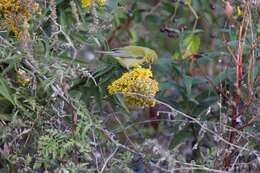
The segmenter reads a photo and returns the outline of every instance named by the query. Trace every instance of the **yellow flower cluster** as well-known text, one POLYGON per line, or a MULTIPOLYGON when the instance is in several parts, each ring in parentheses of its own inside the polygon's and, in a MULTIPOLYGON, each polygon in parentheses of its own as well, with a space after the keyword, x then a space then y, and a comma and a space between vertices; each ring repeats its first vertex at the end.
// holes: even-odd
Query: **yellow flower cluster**
POLYGON ((25 71, 21 69, 18 69, 17 74, 17 80, 20 85, 24 87, 25 86, 26 86, 31 82, 32 78, 33 77, 29 76, 29 74, 25 71))
POLYGON ((81 0, 82 7, 84 8, 88 8, 89 7, 94 3, 96 3, 100 6, 105 6, 106 4, 106 0, 81 0))
POLYGON ((0 17, 1 15, 4 19, 4 22, 0 25, 5 26, 14 33, 17 38, 21 38, 23 27, 24 24, 28 22, 31 18, 33 13, 39 10, 39 4, 34 2, 34 0, 1 0, 0 3, 0 17))
POLYGON ((139 66, 135 67, 132 71, 124 73, 121 77, 113 82, 108 86, 108 90, 109 94, 120 93, 122 93, 126 102, 128 105, 137 106, 155 106, 155 101, 154 97, 158 90, 158 85, 157 81, 153 80, 152 77, 152 72, 150 69, 146 69, 139 66))

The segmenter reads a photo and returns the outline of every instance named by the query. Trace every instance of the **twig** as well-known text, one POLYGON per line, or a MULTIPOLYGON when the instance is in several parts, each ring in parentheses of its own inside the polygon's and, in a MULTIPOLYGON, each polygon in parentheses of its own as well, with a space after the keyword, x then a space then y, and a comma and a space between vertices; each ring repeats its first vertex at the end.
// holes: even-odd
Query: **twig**
MULTIPOLYGON (((242 151, 240 151, 236 158, 235 159, 235 160, 232 165, 231 168, 231 170, 234 170, 234 168, 238 160, 241 155, 242 151)), ((248 141, 247 143, 243 146, 248 146, 248 141)))
MULTIPOLYGON (((96 138, 93 128, 92 130, 92 135, 94 144, 96 147, 97 149, 97 145, 96 138)), ((95 158, 96 169, 99 170, 98 157, 97 159, 96 154, 93 154, 95 158)))
POLYGON ((193 30, 197 29, 196 28, 199 17, 194 9, 190 3, 187 3, 188 6, 195 18, 195 22, 193 26, 193 30))
POLYGON ((243 129, 252 125, 260 121, 260 116, 255 116, 257 117, 254 117, 241 127, 237 129, 239 130, 243 130, 243 129))
POLYGON ((175 160, 174 162, 176 162, 184 165, 191 166, 189 167, 183 167, 170 169, 168 170, 160 167, 152 162, 149 163, 152 165, 152 166, 157 168, 161 170, 162 171, 171 173, 176 171, 187 170, 202 170, 213 173, 228 173, 227 171, 217 170, 218 169, 213 169, 206 167, 203 165, 199 165, 195 164, 185 163, 175 160))
POLYGON ((63 27, 55 21, 53 19, 53 23, 57 26, 58 26, 59 30, 53 33, 51 37, 52 37, 61 33, 64 36, 68 43, 67 42, 67 46, 71 47, 73 51, 72 58, 74 61, 76 58, 77 54, 77 50, 73 42, 70 38, 68 34, 64 31, 63 27))
MULTIPOLYGON (((133 123, 125 127, 124 130, 128 129, 136 125, 145 124, 153 122, 162 122, 162 121, 174 123, 172 122, 187 122, 187 120, 176 120, 162 119, 155 119, 153 120, 147 120, 133 123)), ((193 121, 189 121, 189 123, 196 123, 193 121)), ((168 111, 167 113, 169 113, 168 111)))
POLYGON ((13 139, 10 143, 11 144, 12 144, 19 138, 24 135, 28 133, 33 129, 31 128, 29 129, 27 129, 22 132, 13 139))
POLYGON ((116 146, 116 148, 105 161, 103 166, 100 172, 98 173, 103 173, 105 169, 106 168, 109 161, 110 160, 111 160, 114 155, 115 155, 119 148, 119 146, 116 146))

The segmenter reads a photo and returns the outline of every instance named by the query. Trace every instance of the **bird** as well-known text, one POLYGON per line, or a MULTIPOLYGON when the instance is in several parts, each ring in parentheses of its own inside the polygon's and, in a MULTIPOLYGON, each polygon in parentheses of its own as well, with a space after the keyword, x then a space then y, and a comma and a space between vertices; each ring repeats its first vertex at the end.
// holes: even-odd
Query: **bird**
POLYGON ((107 54, 112 56, 118 61, 120 65, 128 69, 128 70, 133 67, 146 63, 151 65, 152 64, 158 59, 158 56, 156 52, 152 49, 145 47, 140 46, 136 46, 130 45, 131 46, 127 46, 119 48, 112 49, 111 51, 97 51, 97 53, 107 54))

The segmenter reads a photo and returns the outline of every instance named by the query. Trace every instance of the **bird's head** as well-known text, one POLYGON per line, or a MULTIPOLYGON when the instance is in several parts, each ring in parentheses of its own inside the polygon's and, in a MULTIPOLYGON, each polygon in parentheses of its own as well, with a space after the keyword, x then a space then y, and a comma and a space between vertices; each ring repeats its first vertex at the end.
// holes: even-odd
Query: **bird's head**
POLYGON ((158 55, 157 54, 154 50, 150 49, 147 49, 145 52, 145 58, 144 56, 146 63, 152 64, 158 59, 158 55))

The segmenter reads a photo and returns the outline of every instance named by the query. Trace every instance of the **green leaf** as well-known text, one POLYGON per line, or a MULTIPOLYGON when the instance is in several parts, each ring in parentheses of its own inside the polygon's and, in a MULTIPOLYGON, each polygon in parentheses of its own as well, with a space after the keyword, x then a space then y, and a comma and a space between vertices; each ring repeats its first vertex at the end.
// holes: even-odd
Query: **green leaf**
POLYGON ((183 81, 186 88, 187 97, 190 98, 191 94, 192 83, 193 81, 191 80, 193 79, 186 75, 183 75, 183 81))
POLYGON ((223 81, 223 80, 228 79, 231 81, 233 81, 235 78, 235 68, 230 68, 226 70, 222 72, 221 71, 218 75, 217 74, 213 80, 213 84, 216 85, 217 85, 223 81))
POLYGON ((175 9, 175 8, 172 4, 171 2, 167 2, 167 1, 163 3, 163 6, 164 10, 170 13, 173 13, 175 9))
POLYGON ((127 106, 123 97, 122 98, 122 94, 117 94, 116 92, 115 96, 120 104, 120 107, 121 105, 123 109, 128 113, 130 112, 127 106))
POLYGON ((156 15, 152 14, 147 16, 146 15, 145 21, 152 26, 152 25, 160 23, 162 20, 161 16, 156 15))
POLYGON ((0 77, 0 95, 1 95, 6 99, 12 103, 14 106, 15 104, 14 100, 11 94, 10 93, 9 88, 8 88, 6 83, 3 77, 1 75, 0 77))
POLYGON ((183 41, 183 47, 184 49, 182 51, 182 55, 184 59, 192 55, 197 54, 200 48, 200 39, 199 35, 191 34, 187 36, 183 41))
POLYGON ((177 134, 173 137, 175 138, 171 141, 170 146, 170 148, 173 149, 178 145, 182 143, 184 143, 184 142, 192 137, 192 133, 191 130, 187 129, 184 129, 184 130, 177 132, 177 134))

